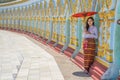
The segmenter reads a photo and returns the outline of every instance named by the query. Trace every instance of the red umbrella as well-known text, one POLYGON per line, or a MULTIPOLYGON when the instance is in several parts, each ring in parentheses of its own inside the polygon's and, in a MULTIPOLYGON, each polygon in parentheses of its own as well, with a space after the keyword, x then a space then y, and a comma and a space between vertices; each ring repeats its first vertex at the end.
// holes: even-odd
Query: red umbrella
POLYGON ((73 13, 72 17, 82 17, 91 16, 95 14, 97 14, 97 12, 82 12, 74 14, 73 13))

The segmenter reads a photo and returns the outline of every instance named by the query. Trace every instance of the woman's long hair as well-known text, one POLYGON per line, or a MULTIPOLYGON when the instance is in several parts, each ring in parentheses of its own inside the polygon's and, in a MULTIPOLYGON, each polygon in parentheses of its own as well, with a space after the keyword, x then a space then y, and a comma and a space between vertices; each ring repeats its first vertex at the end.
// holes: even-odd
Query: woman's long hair
POLYGON ((91 19, 93 20, 93 24, 92 24, 94 27, 94 21, 93 17, 89 17, 86 22, 86 28, 87 32, 89 28, 88 20, 91 19))

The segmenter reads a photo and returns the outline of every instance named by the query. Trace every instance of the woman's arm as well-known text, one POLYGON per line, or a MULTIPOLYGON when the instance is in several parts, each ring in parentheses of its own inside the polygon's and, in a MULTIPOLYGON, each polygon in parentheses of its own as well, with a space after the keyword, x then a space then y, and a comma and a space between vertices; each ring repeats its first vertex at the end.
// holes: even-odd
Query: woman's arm
POLYGON ((94 33, 89 36, 92 37, 96 39, 98 38, 98 32, 96 26, 94 29, 94 33))
POLYGON ((85 31, 84 38, 93 38, 97 39, 98 37, 98 32, 96 26, 94 29, 94 33, 91 33, 87 31, 86 33, 85 31))
POLYGON ((84 30, 85 35, 86 34, 92 34, 90 32, 86 30, 86 27, 84 30))

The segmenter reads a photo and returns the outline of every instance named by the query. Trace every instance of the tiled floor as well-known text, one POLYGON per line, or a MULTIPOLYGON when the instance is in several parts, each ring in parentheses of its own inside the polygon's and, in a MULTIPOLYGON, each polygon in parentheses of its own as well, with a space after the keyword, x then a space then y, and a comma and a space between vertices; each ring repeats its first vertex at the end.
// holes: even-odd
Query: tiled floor
POLYGON ((19 34, 7 31, 0 30, 0 80, 92 80, 89 76, 82 72, 82 70, 81 70, 66 57, 55 52, 47 46, 43 46, 42 44, 38 45, 33 42, 24 36, 19 34))

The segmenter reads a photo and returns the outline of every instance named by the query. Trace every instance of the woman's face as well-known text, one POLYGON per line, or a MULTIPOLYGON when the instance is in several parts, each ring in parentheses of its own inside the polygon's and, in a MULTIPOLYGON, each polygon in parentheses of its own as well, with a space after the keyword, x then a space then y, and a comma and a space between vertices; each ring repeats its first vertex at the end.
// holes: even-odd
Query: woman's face
POLYGON ((93 26, 93 20, 91 19, 88 20, 88 25, 91 26, 93 26))

